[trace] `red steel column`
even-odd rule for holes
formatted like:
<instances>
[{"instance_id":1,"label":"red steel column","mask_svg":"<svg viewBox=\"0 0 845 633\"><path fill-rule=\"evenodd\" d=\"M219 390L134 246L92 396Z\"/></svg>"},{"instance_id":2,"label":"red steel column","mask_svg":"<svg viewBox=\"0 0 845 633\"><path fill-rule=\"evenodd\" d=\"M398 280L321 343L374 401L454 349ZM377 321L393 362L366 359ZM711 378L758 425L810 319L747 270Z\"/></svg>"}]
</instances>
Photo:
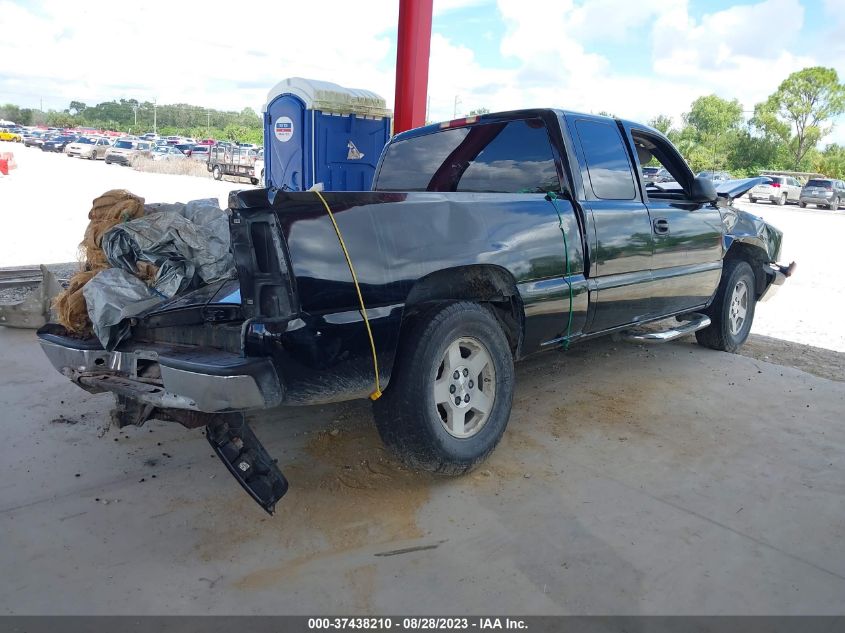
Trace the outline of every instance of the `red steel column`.
<instances>
[{"instance_id":1,"label":"red steel column","mask_svg":"<svg viewBox=\"0 0 845 633\"><path fill-rule=\"evenodd\" d=\"M425 124L426 105L433 6L433 0L400 0L397 52L394 124L394 134Z\"/></svg>"}]
</instances>

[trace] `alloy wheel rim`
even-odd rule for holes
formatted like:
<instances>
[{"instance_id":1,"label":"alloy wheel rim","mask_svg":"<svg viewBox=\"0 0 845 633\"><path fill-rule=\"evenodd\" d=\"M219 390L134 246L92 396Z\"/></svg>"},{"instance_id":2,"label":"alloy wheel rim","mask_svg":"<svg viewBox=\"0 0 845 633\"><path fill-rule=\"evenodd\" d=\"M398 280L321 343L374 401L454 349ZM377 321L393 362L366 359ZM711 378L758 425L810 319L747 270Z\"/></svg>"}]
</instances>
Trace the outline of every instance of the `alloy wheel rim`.
<instances>
[{"instance_id":1,"label":"alloy wheel rim","mask_svg":"<svg viewBox=\"0 0 845 633\"><path fill-rule=\"evenodd\" d=\"M744 280L740 280L735 285L733 289L729 306L729 329L731 334L735 336L739 334L746 322L748 310L748 286Z\"/></svg>"},{"instance_id":2,"label":"alloy wheel rim","mask_svg":"<svg viewBox=\"0 0 845 633\"><path fill-rule=\"evenodd\" d=\"M492 358L486 347L477 339L470 337L461 337L451 343L446 349L435 373L433 385L434 400L437 413L445 430L454 437L461 439L469 438L480 432L489 419L495 400L496 373Z\"/></svg>"}]
</instances>

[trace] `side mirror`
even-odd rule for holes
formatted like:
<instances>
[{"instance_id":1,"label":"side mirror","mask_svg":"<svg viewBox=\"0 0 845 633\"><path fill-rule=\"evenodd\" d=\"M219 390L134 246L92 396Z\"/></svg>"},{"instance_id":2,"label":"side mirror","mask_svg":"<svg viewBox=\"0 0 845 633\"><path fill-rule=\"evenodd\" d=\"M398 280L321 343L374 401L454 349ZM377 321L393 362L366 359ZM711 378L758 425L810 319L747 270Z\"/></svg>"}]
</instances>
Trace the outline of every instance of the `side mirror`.
<instances>
[{"instance_id":1,"label":"side mirror","mask_svg":"<svg viewBox=\"0 0 845 633\"><path fill-rule=\"evenodd\" d=\"M692 201L702 203L713 202L717 200L717 195L715 185L711 179L704 177L695 177L691 185L690 197Z\"/></svg>"}]
</instances>

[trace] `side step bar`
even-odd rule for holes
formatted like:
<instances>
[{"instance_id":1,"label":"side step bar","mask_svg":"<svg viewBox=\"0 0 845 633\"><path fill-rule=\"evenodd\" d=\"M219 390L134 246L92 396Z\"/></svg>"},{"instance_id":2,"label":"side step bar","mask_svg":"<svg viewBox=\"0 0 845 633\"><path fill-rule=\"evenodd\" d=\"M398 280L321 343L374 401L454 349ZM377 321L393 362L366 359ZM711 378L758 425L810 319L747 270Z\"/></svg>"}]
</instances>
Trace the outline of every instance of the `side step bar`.
<instances>
[{"instance_id":1,"label":"side step bar","mask_svg":"<svg viewBox=\"0 0 845 633\"><path fill-rule=\"evenodd\" d=\"M710 318L704 314L696 313L691 313L677 317L680 325L666 330L653 332L642 330L629 330L621 333L621 338L626 341L640 343L665 343L676 339L707 327L711 324Z\"/></svg>"},{"instance_id":2,"label":"side step bar","mask_svg":"<svg viewBox=\"0 0 845 633\"><path fill-rule=\"evenodd\" d=\"M266 450L248 425L242 413L217 414L206 427L206 438L220 459L242 487L268 514L273 514L276 502L284 496L288 489L288 482Z\"/></svg>"}]
</instances>

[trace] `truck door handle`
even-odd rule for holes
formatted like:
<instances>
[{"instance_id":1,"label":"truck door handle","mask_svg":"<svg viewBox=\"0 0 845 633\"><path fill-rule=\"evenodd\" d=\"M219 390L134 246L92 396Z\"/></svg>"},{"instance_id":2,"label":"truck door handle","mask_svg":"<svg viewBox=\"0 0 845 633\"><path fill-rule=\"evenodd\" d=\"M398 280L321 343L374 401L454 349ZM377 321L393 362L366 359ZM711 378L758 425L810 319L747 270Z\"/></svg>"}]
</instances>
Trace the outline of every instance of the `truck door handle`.
<instances>
[{"instance_id":1,"label":"truck door handle","mask_svg":"<svg viewBox=\"0 0 845 633\"><path fill-rule=\"evenodd\" d=\"M654 233L659 234L669 234L669 224L667 218L658 218L653 220L653 227Z\"/></svg>"}]
</instances>

